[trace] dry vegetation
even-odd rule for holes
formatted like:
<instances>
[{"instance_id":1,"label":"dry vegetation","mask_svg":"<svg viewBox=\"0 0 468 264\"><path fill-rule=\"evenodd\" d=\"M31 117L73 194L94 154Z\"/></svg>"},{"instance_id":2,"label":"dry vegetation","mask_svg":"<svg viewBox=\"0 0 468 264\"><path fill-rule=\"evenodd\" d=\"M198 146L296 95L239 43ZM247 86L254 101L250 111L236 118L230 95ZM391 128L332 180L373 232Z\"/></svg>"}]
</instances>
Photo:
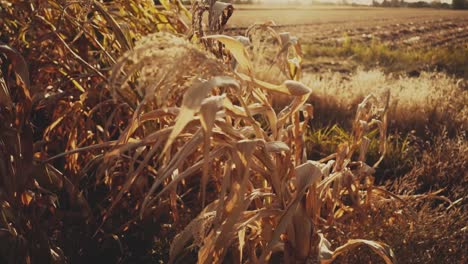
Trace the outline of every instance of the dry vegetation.
<instances>
[{"instance_id":1,"label":"dry vegetation","mask_svg":"<svg viewBox=\"0 0 468 264\"><path fill-rule=\"evenodd\" d=\"M242 31L242 36L222 35L234 8L215 1L194 1L189 11L177 1L162 1L163 7L157 9L151 1L19 1L0 1L0 119L0 263L196 263L451 263L464 263L467 245L466 231L467 143L467 101L466 80L458 80L439 73L421 73L420 78L388 76L379 70L370 71L360 70L350 75L303 72L304 50L297 38L288 33L281 33L271 22L256 24Z\"/></svg>"},{"instance_id":2,"label":"dry vegetation","mask_svg":"<svg viewBox=\"0 0 468 264\"><path fill-rule=\"evenodd\" d=\"M320 125L329 125L338 124L349 127L349 121L352 116L352 112L346 109L352 109L362 98L371 93L380 93L388 89L391 94L389 113L390 128L395 132L409 133L413 131L419 137L425 137L442 135L444 130L452 137L459 135L463 135L468 128L467 118L468 112L468 93L466 80L450 77L445 74L424 72L417 78L402 76L385 75L381 70L358 70L349 76L338 73L310 74L304 75L303 82L316 90L310 99L316 110L325 114L316 116L315 121Z\"/></svg>"}]
</instances>

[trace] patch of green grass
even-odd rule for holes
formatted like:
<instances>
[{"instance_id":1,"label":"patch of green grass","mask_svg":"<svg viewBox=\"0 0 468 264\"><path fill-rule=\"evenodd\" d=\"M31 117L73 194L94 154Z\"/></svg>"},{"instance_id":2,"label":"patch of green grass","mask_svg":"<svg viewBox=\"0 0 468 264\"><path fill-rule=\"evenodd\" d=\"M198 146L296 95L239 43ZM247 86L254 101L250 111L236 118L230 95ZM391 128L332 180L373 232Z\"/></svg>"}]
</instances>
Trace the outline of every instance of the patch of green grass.
<instances>
[{"instance_id":1,"label":"patch of green grass","mask_svg":"<svg viewBox=\"0 0 468 264\"><path fill-rule=\"evenodd\" d=\"M448 73L467 78L468 76L468 46L446 47L420 48L400 47L391 47L390 45L374 40L368 43L351 41L352 40L346 37L342 44L330 45L318 45L316 44L304 45L304 51L306 59L312 60L317 57L337 57L341 58L345 57L364 65L369 68L376 67L381 67L390 72L421 70L434 70L445 71Z\"/></svg>"},{"instance_id":2,"label":"patch of green grass","mask_svg":"<svg viewBox=\"0 0 468 264\"><path fill-rule=\"evenodd\" d=\"M393 134L387 137L387 148L385 157L376 170L376 180L383 181L396 178L407 173L411 170L418 155L416 150L412 144L414 137L411 133L406 135ZM352 134L337 124L331 126L316 128L307 131L306 140L306 146L308 154L308 158L317 159L335 153L339 145L343 142L352 142ZM374 130L365 135L371 140L367 154L366 164L374 164L380 158L379 147L379 137L378 130Z\"/></svg>"}]
</instances>

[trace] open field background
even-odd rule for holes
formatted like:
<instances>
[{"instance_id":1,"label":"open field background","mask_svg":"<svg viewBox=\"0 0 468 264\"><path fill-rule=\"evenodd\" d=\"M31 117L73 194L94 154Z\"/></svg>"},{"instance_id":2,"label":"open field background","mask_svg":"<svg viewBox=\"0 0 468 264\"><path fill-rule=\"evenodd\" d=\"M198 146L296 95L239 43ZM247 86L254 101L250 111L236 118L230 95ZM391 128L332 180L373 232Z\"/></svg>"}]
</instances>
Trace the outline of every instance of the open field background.
<instances>
[{"instance_id":1,"label":"open field background","mask_svg":"<svg viewBox=\"0 0 468 264\"><path fill-rule=\"evenodd\" d=\"M288 6L256 6L252 7L243 5L239 6L235 5L236 12L233 14L228 27L247 27L256 22L262 22L272 20L281 26L294 25L299 31L306 30L299 26L304 25L311 26L311 30L318 26L323 26L322 30L314 33L329 34L328 29L334 29L338 30L345 29L355 29L361 27L372 29L376 26L393 25L398 24L403 25L407 22L419 23L444 20L451 21L461 20L467 22L466 11L460 10L446 10L401 8L352 7L305 6L294 7Z\"/></svg>"},{"instance_id":2,"label":"open field background","mask_svg":"<svg viewBox=\"0 0 468 264\"><path fill-rule=\"evenodd\" d=\"M422 70L446 70L468 79L468 67L466 62L468 58L468 16L466 11L404 8L341 7L302 6L298 7L278 6L270 9L260 6L251 7L241 6L238 11L234 13L231 25L226 29L233 34L239 34L251 24L273 20L276 24L276 30L290 32L299 38L303 46L306 57L305 70L322 72L328 70L349 72L355 70L358 64L368 66L372 68L380 65L392 70L405 71L410 74Z\"/></svg>"}]
</instances>

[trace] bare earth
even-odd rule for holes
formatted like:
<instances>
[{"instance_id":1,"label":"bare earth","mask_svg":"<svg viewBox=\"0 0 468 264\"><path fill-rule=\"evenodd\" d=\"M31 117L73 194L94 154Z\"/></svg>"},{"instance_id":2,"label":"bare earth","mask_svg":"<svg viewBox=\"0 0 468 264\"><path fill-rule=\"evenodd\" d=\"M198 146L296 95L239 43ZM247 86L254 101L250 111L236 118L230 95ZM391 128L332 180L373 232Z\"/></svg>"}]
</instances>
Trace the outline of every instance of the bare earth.
<instances>
[{"instance_id":1,"label":"bare earth","mask_svg":"<svg viewBox=\"0 0 468 264\"><path fill-rule=\"evenodd\" d=\"M457 45L468 45L468 11L443 10L431 9L354 7L312 6L278 6L274 7L250 6L235 6L236 10L230 20L228 31L241 33L243 29L254 23L273 20L282 31L289 31L301 38L302 43L320 43L332 41L338 41L343 38L344 34L352 38L375 38L397 44L424 46Z\"/></svg>"}]
</instances>

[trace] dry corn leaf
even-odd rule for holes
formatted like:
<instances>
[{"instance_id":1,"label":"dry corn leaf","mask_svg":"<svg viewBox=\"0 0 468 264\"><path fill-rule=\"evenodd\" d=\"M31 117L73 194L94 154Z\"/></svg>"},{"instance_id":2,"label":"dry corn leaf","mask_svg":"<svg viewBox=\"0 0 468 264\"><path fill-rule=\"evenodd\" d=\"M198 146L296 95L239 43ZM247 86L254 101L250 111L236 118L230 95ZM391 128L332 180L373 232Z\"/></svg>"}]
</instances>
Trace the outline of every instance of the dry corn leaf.
<instances>
[{"instance_id":1,"label":"dry corn leaf","mask_svg":"<svg viewBox=\"0 0 468 264\"><path fill-rule=\"evenodd\" d=\"M281 85L276 85L256 79L241 73L236 74L243 80L251 83L262 89L272 92L276 92L288 95L295 96L304 96L310 94L313 90L300 82L292 80L288 80L284 81Z\"/></svg>"},{"instance_id":2,"label":"dry corn leaf","mask_svg":"<svg viewBox=\"0 0 468 264\"><path fill-rule=\"evenodd\" d=\"M10 92L4 79L1 73L0 74L0 107L5 107L7 111L11 111L9 110L13 109L13 103L11 97Z\"/></svg>"},{"instance_id":3,"label":"dry corn leaf","mask_svg":"<svg viewBox=\"0 0 468 264\"><path fill-rule=\"evenodd\" d=\"M221 33L223 30L229 19L232 15L234 11L234 7L232 4L228 3L221 2L215 1L210 12L210 22L209 20L210 26L210 30L212 30L212 32L216 32Z\"/></svg>"},{"instance_id":4,"label":"dry corn leaf","mask_svg":"<svg viewBox=\"0 0 468 264\"><path fill-rule=\"evenodd\" d=\"M175 186L183 180L188 177L195 174L195 173L201 169L204 163L204 160L203 160L196 163L182 172L178 174L173 178L171 179L170 183L169 183L159 192L157 194L153 199L153 200L157 199ZM225 149L226 148L218 148L211 152L209 158L211 160L219 157L224 153ZM158 179L155 183L156 188L160 186L164 180Z\"/></svg>"},{"instance_id":5,"label":"dry corn leaf","mask_svg":"<svg viewBox=\"0 0 468 264\"><path fill-rule=\"evenodd\" d=\"M34 193L33 193L29 191L26 191L21 194L21 201L23 205L28 206L33 199L34 197Z\"/></svg>"},{"instance_id":6,"label":"dry corn leaf","mask_svg":"<svg viewBox=\"0 0 468 264\"><path fill-rule=\"evenodd\" d=\"M201 116L200 120L204 131L204 136L203 157L205 157L204 161L202 179L201 178L202 201L202 208L205 204L206 190L206 185L208 180L210 156L209 153L211 142L212 131L215 121L217 112L222 109L226 96L222 95L220 96L214 96L207 98L202 102L201 111Z\"/></svg>"},{"instance_id":7,"label":"dry corn leaf","mask_svg":"<svg viewBox=\"0 0 468 264\"><path fill-rule=\"evenodd\" d=\"M294 80L299 80L301 72L302 56L302 51L298 41L297 37L291 36L289 32L283 32L278 34L279 36L281 47L276 56L274 61L280 60L280 63L284 65L283 71L286 71L285 74L290 76L288 77Z\"/></svg>"},{"instance_id":8,"label":"dry corn leaf","mask_svg":"<svg viewBox=\"0 0 468 264\"><path fill-rule=\"evenodd\" d=\"M331 245L329 241L321 234L319 233L320 238L319 247L319 260L321 264L327 264L332 263L335 258L342 254L359 246L364 245L368 246L373 251L379 255L385 262L387 264L391 264L396 263L394 252L392 250L387 244L377 242L369 240L359 239L353 239L349 240L346 244L341 246L337 248L333 251L330 249Z\"/></svg>"},{"instance_id":9,"label":"dry corn leaf","mask_svg":"<svg viewBox=\"0 0 468 264\"><path fill-rule=\"evenodd\" d=\"M281 111L278 115L278 119L277 126L280 128L284 126L290 117L295 115L297 120L298 120L298 111L307 101L309 97L309 93L304 95L295 97L291 103ZM300 129L299 124L295 124L295 129Z\"/></svg>"},{"instance_id":10,"label":"dry corn leaf","mask_svg":"<svg viewBox=\"0 0 468 264\"><path fill-rule=\"evenodd\" d=\"M116 196L113 200L110 206L105 215L105 219L110 214L112 210L120 201L125 193L126 193L135 182L137 178L141 173L148 165L150 161L153 157L158 151L159 147L162 143L162 140L158 140L152 145L150 150L145 156L135 171L133 171L133 167L129 172L127 178L123 186ZM134 161L138 159L138 153L135 153ZM145 201L144 199L143 205ZM142 210L144 209L142 206Z\"/></svg>"},{"instance_id":11,"label":"dry corn leaf","mask_svg":"<svg viewBox=\"0 0 468 264\"><path fill-rule=\"evenodd\" d=\"M298 259L306 259L309 255L311 251L311 246L313 234L312 235L313 229L311 218L307 213L305 208L300 203L296 210L292 220L292 227L294 230L295 237L293 242L294 246L294 252Z\"/></svg>"},{"instance_id":12,"label":"dry corn leaf","mask_svg":"<svg viewBox=\"0 0 468 264\"><path fill-rule=\"evenodd\" d=\"M109 23L112 28L113 33L116 35L116 38L118 42L124 50L128 50L132 49L132 42L128 39L126 34L123 31L120 25L116 21L112 15L107 11L104 5L95 0L93 0L95 10L103 16L107 23Z\"/></svg>"},{"instance_id":13,"label":"dry corn leaf","mask_svg":"<svg viewBox=\"0 0 468 264\"><path fill-rule=\"evenodd\" d=\"M331 247L331 243L326 239L322 233L318 233L320 240L319 239L318 250L318 260L322 263L328 263L322 261L332 260L333 258L333 254L334 252L330 249Z\"/></svg>"},{"instance_id":14,"label":"dry corn leaf","mask_svg":"<svg viewBox=\"0 0 468 264\"><path fill-rule=\"evenodd\" d=\"M258 140L242 140L236 143L233 158L235 164L238 171L237 181L232 184L231 192L225 206L225 211L227 218L217 230L212 230L213 239L207 241L200 250L198 256L198 261L202 263L209 263L222 261L226 253L229 246L234 240L236 233L236 223L238 223L242 214L248 207L251 201L245 197L248 182L249 170L254 151L259 142Z\"/></svg>"},{"instance_id":15,"label":"dry corn leaf","mask_svg":"<svg viewBox=\"0 0 468 264\"><path fill-rule=\"evenodd\" d=\"M25 90L25 94L29 95L30 87L29 71L28 68L27 64L23 57L20 53L8 46L0 43L0 52L4 54L12 64L16 73L19 78L24 84L26 88Z\"/></svg>"},{"instance_id":16,"label":"dry corn leaf","mask_svg":"<svg viewBox=\"0 0 468 264\"><path fill-rule=\"evenodd\" d=\"M239 245L238 247L239 251L239 260L238 258L239 263L242 263L243 253L243 248L245 244L245 240L246 228L244 227L239 230L241 231L238 231L238 235Z\"/></svg>"},{"instance_id":17,"label":"dry corn leaf","mask_svg":"<svg viewBox=\"0 0 468 264\"><path fill-rule=\"evenodd\" d=\"M195 236L199 233L203 236L205 236L204 231L208 229L212 222L211 220L215 217L216 214L215 209L219 201L217 200L212 203L206 206L200 214L194 219L180 232L176 235L171 244L169 254L170 259L168 263L173 263L183 250L190 239Z\"/></svg>"},{"instance_id":18,"label":"dry corn leaf","mask_svg":"<svg viewBox=\"0 0 468 264\"><path fill-rule=\"evenodd\" d=\"M268 32L273 38L277 40L278 43L281 43L281 40L279 34L272 28L278 25L272 20L271 20L263 22L257 23L252 24L246 31L245 34L246 37L251 38L257 30L260 30Z\"/></svg>"},{"instance_id":19,"label":"dry corn leaf","mask_svg":"<svg viewBox=\"0 0 468 264\"><path fill-rule=\"evenodd\" d=\"M207 36L203 38L206 39L214 39L220 41L231 53L236 60L239 65L244 68L250 73L251 72L253 67L252 66L250 59L250 57L246 49L242 43L238 40L232 37L224 35L210 35L212 36Z\"/></svg>"},{"instance_id":20,"label":"dry corn leaf","mask_svg":"<svg viewBox=\"0 0 468 264\"><path fill-rule=\"evenodd\" d=\"M237 81L229 77L215 77L207 81L192 85L186 92L184 95L180 112L177 118L176 122L163 150L160 156L163 156L171 145L175 139L182 131L189 122L193 119L195 115L200 109L203 101L211 90L216 87L233 86L239 88L239 85Z\"/></svg>"},{"instance_id":21,"label":"dry corn leaf","mask_svg":"<svg viewBox=\"0 0 468 264\"><path fill-rule=\"evenodd\" d=\"M289 152L290 150L289 146L285 143L281 141L275 141L271 142L266 142L265 145L267 152L271 152L278 153L284 151Z\"/></svg>"},{"instance_id":22,"label":"dry corn leaf","mask_svg":"<svg viewBox=\"0 0 468 264\"><path fill-rule=\"evenodd\" d=\"M151 201L153 200L152 196L156 190L159 185L166 179L171 176L176 169L186 160L188 156L195 152L198 146L202 141L202 136L201 129L198 130L184 145L170 160L168 165L159 169L158 172L159 178L155 181L146 195L144 199L141 207L140 216L143 216L144 212L148 206ZM152 150L158 148L153 148Z\"/></svg>"},{"instance_id":23,"label":"dry corn leaf","mask_svg":"<svg viewBox=\"0 0 468 264\"><path fill-rule=\"evenodd\" d=\"M242 36L235 36L233 37L245 46L245 47L249 47L251 44L250 39L248 37Z\"/></svg>"},{"instance_id":24,"label":"dry corn leaf","mask_svg":"<svg viewBox=\"0 0 468 264\"><path fill-rule=\"evenodd\" d=\"M365 137L364 136L361 140L360 150L359 152L359 156L358 160L364 162L365 162L365 158L371 141L369 138Z\"/></svg>"},{"instance_id":25,"label":"dry corn leaf","mask_svg":"<svg viewBox=\"0 0 468 264\"><path fill-rule=\"evenodd\" d=\"M281 216L276 227L271 240L269 241L260 258L261 263L266 263L268 260L273 248L279 243L281 234L284 233L288 225L289 225L298 205L305 193L308 187L314 184L318 184L322 178L322 174L320 169L315 166L312 162L309 161L295 168L296 182L296 192L294 198L287 207Z\"/></svg>"}]
</instances>

